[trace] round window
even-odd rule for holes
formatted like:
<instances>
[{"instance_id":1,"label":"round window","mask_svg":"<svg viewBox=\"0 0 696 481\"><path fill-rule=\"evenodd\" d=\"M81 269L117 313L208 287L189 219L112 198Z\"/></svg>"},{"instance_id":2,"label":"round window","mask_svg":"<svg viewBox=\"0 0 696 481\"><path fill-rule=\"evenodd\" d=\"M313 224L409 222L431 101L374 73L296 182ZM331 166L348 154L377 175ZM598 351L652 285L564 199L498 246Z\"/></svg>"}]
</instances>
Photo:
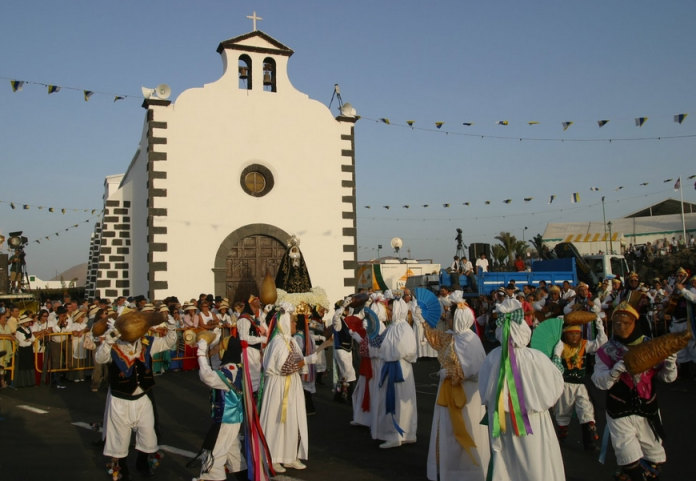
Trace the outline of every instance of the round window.
<instances>
[{"instance_id":1,"label":"round window","mask_svg":"<svg viewBox=\"0 0 696 481\"><path fill-rule=\"evenodd\" d=\"M257 172L250 172L245 177L245 183L246 187L253 195L257 195L261 193L265 190L266 184L265 177L261 173Z\"/></svg>"},{"instance_id":2,"label":"round window","mask_svg":"<svg viewBox=\"0 0 696 481\"><path fill-rule=\"evenodd\" d=\"M255 197L260 197L266 195L273 187L274 183L273 176L269 169L259 164L253 164L244 169L241 176L240 183L243 190L248 194Z\"/></svg>"}]
</instances>

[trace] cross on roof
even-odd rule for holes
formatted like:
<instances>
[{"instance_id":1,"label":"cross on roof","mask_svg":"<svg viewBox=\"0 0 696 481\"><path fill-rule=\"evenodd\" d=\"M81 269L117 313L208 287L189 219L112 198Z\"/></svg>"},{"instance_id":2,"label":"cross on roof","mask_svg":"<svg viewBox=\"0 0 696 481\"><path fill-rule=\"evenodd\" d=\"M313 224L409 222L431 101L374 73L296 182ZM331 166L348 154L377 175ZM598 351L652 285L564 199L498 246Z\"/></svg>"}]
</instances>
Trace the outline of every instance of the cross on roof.
<instances>
[{"instance_id":1,"label":"cross on roof","mask_svg":"<svg viewBox=\"0 0 696 481\"><path fill-rule=\"evenodd\" d=\"M255 31L257 30L256 21L259 20L264 20L260 17L256 17L256 12L254 11L252 16L247 16L248 19L252 19L253 23L253 31Z\"/></svg>"}]
</instances>

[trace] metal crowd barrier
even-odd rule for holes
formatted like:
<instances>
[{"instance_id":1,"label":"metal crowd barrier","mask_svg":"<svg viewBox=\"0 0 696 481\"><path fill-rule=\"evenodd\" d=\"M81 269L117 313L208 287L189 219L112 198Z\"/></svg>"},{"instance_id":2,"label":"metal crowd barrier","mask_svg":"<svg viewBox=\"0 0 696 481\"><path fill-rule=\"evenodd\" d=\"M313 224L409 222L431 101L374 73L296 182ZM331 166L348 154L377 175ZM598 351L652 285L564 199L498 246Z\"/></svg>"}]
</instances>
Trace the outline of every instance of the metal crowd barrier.
<instances>
[{"instance_id":1,"label":"metal crowd barrier","mask_svg":"<svg viewBox=\"0 0 696 481\"><path fill-rule=\"evenodd\" d=\"M83 335L79 337L79 347L78 354L84 355L84 358L74 358L73 353L73 333L50 333L34 341L34 353L35 369L40 372L49 373L94 369L93 352L82 347L84 336L90 333L85 330ZM188 354L183 338L183 333L189 328L177 328L177 343L171 351L170 361L195 360L197 348L188 348ZM14 379L15 356L13 354L11 364L5 369L11 371L11 379ZM222 330L222 338L231 335L231 328L225 326ZM167 334L149 330L149 335L156 337L162 337ZM16 342L12 339L13 352L16 352ZM209 354L214 354L218 352L214 347ZM43 353L43 360L39 355Z\"/></svg>"},{"instance_id":2,"label":"metal crowd barrier","mask_svg":"<svg viewBox=\"0 0 696 481\"><path fill-rule=\"evenodd\" d=\"M75 358L73 355L73 335L70 333L53 333L47 334L35 340L34 349L35 369L40 372L49 373L82 370L91 370L94 368L92 351L82 348L83 338L89 332L85 330L83 335L78 337L79 348L77 354L85 358ZM40 351L43 346L43 359L40 363Z\"/></svg>"},{"instance_id":3,"label":"metal crowd barrier","mask_svg":"<svg viewBox=\"0 0 696 481\"><path fill-rule=\"evenodd\" d=\"M7 338L1 338L0 341L7 341L11 343L11 348L8 352L12 353L11 354L10 364L8 366L4 366L3 376L6 376L7 371L11 372L10 373L10 380L11 384L14 380L15 372L15 364L17 352L17 343L15 339L9 337Z\"/></svg>"}]
</instances>

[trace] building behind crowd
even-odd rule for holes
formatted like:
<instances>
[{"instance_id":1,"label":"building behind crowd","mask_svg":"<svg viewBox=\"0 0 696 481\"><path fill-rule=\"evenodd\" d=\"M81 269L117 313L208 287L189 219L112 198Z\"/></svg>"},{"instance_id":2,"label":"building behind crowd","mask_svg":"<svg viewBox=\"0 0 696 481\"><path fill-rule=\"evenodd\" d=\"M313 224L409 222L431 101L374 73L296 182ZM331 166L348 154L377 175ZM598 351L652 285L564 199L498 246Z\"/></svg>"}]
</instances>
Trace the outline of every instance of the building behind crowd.
<instances>
[{"instance_id":1,"label":"building behind crowd","mask_svg":"<svg viewBox=\"0 0 696 481\"><path fill-rule=\"evenodd\" d=\"M616 219L607 220L607 224L611 221L611 226L596 222L549 223L543 235L544 242L551 248L561 242L573 242L576 247L581 254L595 254L600 252L609 252L612 246L615 252L622 253L632 244L636 246L642 246L649 242L654 245L661 240L671 242L673 237L678 240L683 234L683 228L681 210L681 201L673 199L667 199L661 202L643 208L626 216ZM684 242L688 245L690 235L696 235L696 205L684 202L684 220L687 237Z\"/></svg>"},{"instance_id":2,"label":"building behind crowd","mask_svg":"<svg viewBox=\"0 0 696 481\"><path fill-rule=\"evenodd\" d=\"M109 297L145 294L151 299L162 299L170 295L192 297L204 292L231 298L242 279L262 280L267 269L274 277L290 236L296 234L314 286L323 286L331 300L354 292L357 257L354 126L357 117L353 109L342 109L337 117L323 104L294 89L288 77L287 64L294 51L259 30L221 42L217 49L222 58L223 74L217 81L182 92L175 100L149 98L144 101L145 115L140 145L124 173L104 179L104 217L93 233L86 295Z\"/></svg>"}]
</instances>

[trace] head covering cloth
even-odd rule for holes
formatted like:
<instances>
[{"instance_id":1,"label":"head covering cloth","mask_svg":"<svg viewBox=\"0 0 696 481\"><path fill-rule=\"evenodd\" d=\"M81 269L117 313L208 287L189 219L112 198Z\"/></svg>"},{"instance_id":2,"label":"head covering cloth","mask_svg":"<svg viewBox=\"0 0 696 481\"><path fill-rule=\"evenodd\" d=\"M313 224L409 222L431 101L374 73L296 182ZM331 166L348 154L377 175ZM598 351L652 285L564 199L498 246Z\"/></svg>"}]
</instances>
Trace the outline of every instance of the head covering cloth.
<instances>
[{"instance_id":1,"label":"head covering cloth","mask_svg":"<svg viewBox=\"0 0 696 481\"><path fill-rule=\"evenodd\" d=\"M530 338L530 329L524 321L524 313L520 302L514 299L507 299L498 306L499 315L496 323L498 327L496 334L501 343L501 351L500 370L497 385L497 404L493 419L492 437L498 437L507 431L505 411L504 387L507 383L508 391L508 402L513 431L516 436L525 436L529 434L533 434L529 420L521 377L515 353L515 348L526 346Z\"/></svg>"}]
</instances>

